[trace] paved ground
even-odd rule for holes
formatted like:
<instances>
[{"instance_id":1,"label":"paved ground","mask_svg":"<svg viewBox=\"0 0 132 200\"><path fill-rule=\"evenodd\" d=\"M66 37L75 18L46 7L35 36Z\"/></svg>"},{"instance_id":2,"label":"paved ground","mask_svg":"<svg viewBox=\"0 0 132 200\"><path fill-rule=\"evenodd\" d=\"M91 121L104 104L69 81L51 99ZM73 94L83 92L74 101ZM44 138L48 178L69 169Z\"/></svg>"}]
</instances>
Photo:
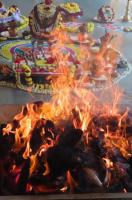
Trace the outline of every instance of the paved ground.
<instances>
[{"instance_id":1,"label":"paved ground","mask_svg":"<svg viewBox=\"0 0 132 200\"><path fill-rule=\"evenodd\" d=\"M37 95L31 94L18 90L19 89L0 88L0 104L16 104L29 102L39 100L44 100L48 98L42 95ZM128 62L132 62L132 58L131 54L132 50L132 33L117 32L120 39L116 42L116 45L119 50L120 49L124 56L125 57L130 61ZM108 0L93 0L95 1L89 0L76 0L76 2L79 2L84 10L84 17L83 19L85 20L92 17L96 15L98 8L105 3L110 3L110 1ZM123 100L124 105L125 104L131 104L132 92L132 74L128 76L119 83L120 87L124 90L125 96ZM39 0L24 0L20 1L16 0L3 0L4 3L8 6L12 4L16 4L20 7L22 12L26 15L28 15L33 6L36 2L39 2ZM115 0L113 5L117 12L116 13L116 17L118 18L122 16L123 16L124 11L125 1L119 0L115 1ZM93 35L97 38L103 35L104 33L104 29L98 27ZM62 0L58 0L57 3L62 2Z\"/></svg>"}]
</instances>

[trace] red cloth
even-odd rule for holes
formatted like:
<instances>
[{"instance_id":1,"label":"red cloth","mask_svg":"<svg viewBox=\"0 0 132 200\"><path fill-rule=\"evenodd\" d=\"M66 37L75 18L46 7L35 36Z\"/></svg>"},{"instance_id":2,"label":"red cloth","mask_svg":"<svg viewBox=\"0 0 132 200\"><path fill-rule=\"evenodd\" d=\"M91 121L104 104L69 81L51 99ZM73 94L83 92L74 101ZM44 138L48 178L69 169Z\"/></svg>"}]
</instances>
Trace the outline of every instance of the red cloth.
<instances>
[{"instance_id":1,"label":"red cloth","mask_svg":"<svg viewBox=\"0 0 132 200\"><path fill-rule=\"evenodd\" d=\"M15 60L15 64L20 64L20 62L24 60L23 58L18 58Z\"/></svg>"}]
</instances>

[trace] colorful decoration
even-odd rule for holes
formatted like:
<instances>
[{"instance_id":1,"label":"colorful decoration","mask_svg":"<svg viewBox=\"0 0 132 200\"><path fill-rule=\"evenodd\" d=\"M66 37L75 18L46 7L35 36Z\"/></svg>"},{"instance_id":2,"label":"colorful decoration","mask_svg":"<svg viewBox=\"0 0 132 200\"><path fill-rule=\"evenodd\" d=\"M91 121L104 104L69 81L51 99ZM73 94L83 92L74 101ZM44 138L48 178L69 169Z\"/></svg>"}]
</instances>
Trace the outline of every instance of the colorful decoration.
<instances>
[{"instance_id":1,"label":"colorful decoration","mask_svg":"<svg viewBox=\"0 0 132 200\"><path fill-rule=\"evenodd\" d=\"M115 17L115 13L114 10L111 6L107 5L105 5L101 7L98 12L97 19L99 22L108 22L106 23L110 22L114 22L113 21Z\"/></svg>"},{"instance_id":2,"label":"colorful decoration","mask_svg":"<svg viewBox=\"0 0 132 200\"><path fill-rule=\"evenodd\" d=\"M28 25L28 18L27 18L24 16L22 16L20 11L18 7L15 5L10 6L7 10L1 2L0 4L0 36L3 41L2 37L3 38L13 38L14 36L14 38L19 34L17 33L21 30L24 30Z\"/></svg>"},{"instance_id":3,"label":"colorful decoration","mask_svg":"<svg viewBox=\"0 0 132 200\"><path fill-rule=\"evenodd\" d=\"M129 69L128 63L123 59L122 65L121 62L122 58L120 53L108 46L113 38L108 32L101 39L99 43L91 37L89 33L93 32L95 27L94 22L82 23L76 22L71 20L82 14L82 11L77 3L68 3L55 6L52 0L44 0L43 2L36 5L31 12L29 17L29 25L31 36L30 40L18 40L1 42L0 47L0 60L1 64L0 71L1 71L0 84L4 85L12 84L19 88L27 91L46 94L52 92L52 84L58 76L62 77L62 81L66 81L63 78L65 70L60 70L60 66L66 65L66 71L69 84L73 81L79 82L79 80L84 80L83 85L85 87L95 89L99 89L107 86L107 82L111 79L113 83L115 82L128 73ZM16 29L21 27L10 23L10 31L15 31L12 33L8 31L11 37L16 34ZM10 8L10 12L16 12L20 15L20 11L14 6ZM124 70L120 71L120 66ZM74 34L69 33L74 31ZM25 23L28 23L27 19ZM16 24L16 21L12 22Z\"/></svg>"},{"instance_id":4,"label":"colorful decoration","mask_svg":"<svg viewBox=\"0 0 132 200\"><path fill-rule=\"evenodd\" d=\"M41 93L47 94L52 92L51 83L52 78L57 76L61 76L64 74L56 74L57 65L56 60L50 53L48 46L44 46L40 49L36 48L34 56L36 57L36 62L33 61L32 45L30 40L26 41L22 41L12 42L5 42L0 45L0 56L2 63L0 69L2 73L1 74L0 85L15 86L21 89L32 92ZM84 86L92 89L100 89L106 87L109 74L113 73L112 78L113 82L117 81L128 74L130 70L128 63L121 57L120 53L110 48L106 52L105 48L112 38L109 33L105 33L107 34L101 38L101 45L100 47L105 59L102 63L96 57L99 53L94 52L95 46L93 46L93 50L89 52L91 56L89 56L89 59L92 55L92 51L95 55L95 59L94 60L94 56L92 62L84 57L86 53L82 56L80 47L73 44L67 44L60 50L61 54L62 52L66 55L70 55L67 61L67 65L70 70L70 74L73 78L75 75L78 77L82 76L82 72L86 74L86 81ZM104 62L110 62L110 57L112 56L111 64L106 64L106 67L103 67L102 64ZM101 68L106 73L106 77L100 73ZM116 64L117 56L121 60L118 65ZM116 66L117 65L117 69L113 68L112 69L112 65ZM89 67L90 71L87 71Z\"/></svg>"},{"instance_id":5,"label":"colorful decoration","mask_svg":"<svg viewBox=\"0 0 132 200\"><path fill-rule=\"evenodd\" d=\"M94 31L95 27L94 23L92 22L88 22L87 25L87 32L90 33Z\"/></svg>"},{"instance_id":6,"label":"colorful decoration","mask_svg":"<svg viewBox=\"0 0 132 200\"><path fill-rule=\"evenodd\" d=\"M71 2L66 2L68 3L64 3L60 4L60 7L68 11L69 13L74 14L81 14L82 12L79 5L77 3Z\"/></svg>"},{"instance_id":7,"label":"colorful decoration","mask_svg":"<svg viewBox=\"0 0 132 200\"><path fill-rule=\"evenodd\" d=\"M78 4L74 3L70 3L62 4L59 6L55 6L51 0L50 3L50 4L45 1L44 2L36 5L33 9L29 17L29 24L31 33L33 38L38 39L52 40L53 38L52 32L56 26L62 27L64 25L61 25L62 21L62 16L64 20L64 18L73 17L73 16L77 17L78 15L82 15L81 9L80 8Z\"/></svg>"}]
</instances>

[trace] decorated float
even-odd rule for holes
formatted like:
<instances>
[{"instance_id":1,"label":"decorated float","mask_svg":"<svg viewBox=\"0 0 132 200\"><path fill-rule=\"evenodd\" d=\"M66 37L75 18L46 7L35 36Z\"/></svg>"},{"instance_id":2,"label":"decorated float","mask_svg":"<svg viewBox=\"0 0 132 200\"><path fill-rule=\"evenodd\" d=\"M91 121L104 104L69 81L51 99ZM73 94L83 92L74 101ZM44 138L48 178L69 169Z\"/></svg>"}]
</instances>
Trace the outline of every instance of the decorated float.
<instances>
[{"instance_id":1,"label":"decorated float","mask_svg":"<svg viewBox=\"0 0 132 200\"><path fill-rule=\"evenodd\" d=\"M0 2L0 40L15 38L18 36L19 32L25 30L28 25L28 18L22 15L20 10L17 5L12 5L8 8L4 8L6 7Z\"/></svg>"},{"instance_id":2,"label":"decorated float","mask_svg":"<svg viewBox=\"0 0 132 200\"><path fill-rule=\"evenodd\" d=\"M126 60L123 58L119 52L112 48L111 41L115 38L108 33L107 33L101 38L99 43L88 33L94 31L94 24L90 22L88 23L78 22L77 18L82 15L82 11L77 3L68 3L55 6L51 0L45 0L45 1L36 5L31 12L29 18L29 24L31 39L27 40L5 41L0 44L0 52L1 62L0 67L1 71L0 84L19 88L27 91L46 94L51 93L55 81L60 77L62 78L63 84L67 78L70 86L76 84L80 87L92 88L93 90L105 88L121 79L122 77L127 75L130 70L130 67Z\"/></svg>"}]
</instances>

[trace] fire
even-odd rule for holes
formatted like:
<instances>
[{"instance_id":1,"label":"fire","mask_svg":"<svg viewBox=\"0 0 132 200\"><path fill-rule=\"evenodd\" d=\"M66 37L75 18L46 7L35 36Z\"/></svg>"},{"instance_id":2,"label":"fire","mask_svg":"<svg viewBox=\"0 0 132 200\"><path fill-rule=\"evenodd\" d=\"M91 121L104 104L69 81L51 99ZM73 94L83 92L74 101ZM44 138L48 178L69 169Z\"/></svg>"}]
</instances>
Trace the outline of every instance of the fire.
<instances>
[{"instance_id":1,"label":"fire","mask_svg":"<svg viewBox=\"0 0 132 200\"><path fill-rule=\"evenodd\" d=\"M3 134L6 135L4 134L9 134L12 129L12 125L10 124L9 123L6 127L6 128L3 129Z\"/></svg>"},{"instance_id":2,"label":"fire","mask_svg":"<svg viewBox=\"0 0 132 200\"><path fill-rule=\"evenodd\" d=\"M110 157L117 148L124 159L129 159L132 155L132 150L131 145L124 131L125 130L128 113L128 109L124 114L120 114L118 106L122 95L121 91L117 89L114 90L111 103L102 103L99 98L84 86L85 75L81 75L79 80L77 80L75 73L78 68L86 69L99 70L96 74L104 73L104 69L101 71L96 65L98 60L105 68L107 63L104 57L108 47L107 41L104 42L99 52L95 53L90 50L89 47L85 48L80 46L82 52L81 66L77 66L74 62L73 71L71 71L69 61L70 54L63 53L62 48L68 40L67 35L60 33L58 34L59 40L56 44L51 47L52 56L56 58L57 67L56 72L57 75L52 80L53 95L49 103L44 103L40 102L28 104L24 107L21 113L14 117L14 123L7 124L6 128L2 129L4 135L14 134L15 140L12 150L16 153L22 151L23 160L30 160L30 169L29 171L30 177L35 174L39 167L39 158L43 157L43 177L47 177L53 172L48 162L47 155L48 150L58 146L62 134L64 134L65 124L71 123L75 130L81 129L83 133L83 137L80 142L84 148L84 153L89 147L91 138L99 139L99 132L101 132L103 138L101 143L107 154L101 159L104 161L106 170L115 168L114 164ZM27 191L33 190L37 192L51 191L55 191L55 190L46 186L34 186L28 182L27 187ZM72 191L76 185L78 185L72 177L71 173L67 170L67 183L65 187L61 187L60 191L66 191L69 183ZM108 61L110 62L113 57L109 57ZM114 131L110 128L114 126ZM97 122L94 121L97 116ZM48 128L46 127L48 122ZM56 132L57 136L54 136ZM94 180L97 180L96 176ZM114 123L114 125L110 124ZM93 175L94 171L92 171Z\"/></svg>"},{"instance_id":3,"label":"fire","mask_svg":"<svg viewBox=\"0 0 132 200\"><path fill-rule=\"evenodd\" d=\"M32 155L30 158L30 177L35 170L37 165L37 155Z\"/></svg>"},{"instance_id":4,"label":"fire","mask_svg":"<svg viewBox=\"0 0 132 200\"><path fill-rule=\"evenodd\" d=\"M118 136L117 134L115 135L109 134L105 136L105 139L106 147L109 153L109 151L111 151L115 148L119 149L122 154L125 158L128 158L132 156L131 151L130 145L128 139L125 137L119 134Z\"/></svg>"},{"instance_id":5,"label":"fire","mask_svg":"<svg viewBox=\"0 0 132 200\"><path fill-rule=\"evenodd\" d=\"M103 158L104 161L107 169L112 168L113 168L113 162L107 158Z\"/></svg>"}]
</instances>

